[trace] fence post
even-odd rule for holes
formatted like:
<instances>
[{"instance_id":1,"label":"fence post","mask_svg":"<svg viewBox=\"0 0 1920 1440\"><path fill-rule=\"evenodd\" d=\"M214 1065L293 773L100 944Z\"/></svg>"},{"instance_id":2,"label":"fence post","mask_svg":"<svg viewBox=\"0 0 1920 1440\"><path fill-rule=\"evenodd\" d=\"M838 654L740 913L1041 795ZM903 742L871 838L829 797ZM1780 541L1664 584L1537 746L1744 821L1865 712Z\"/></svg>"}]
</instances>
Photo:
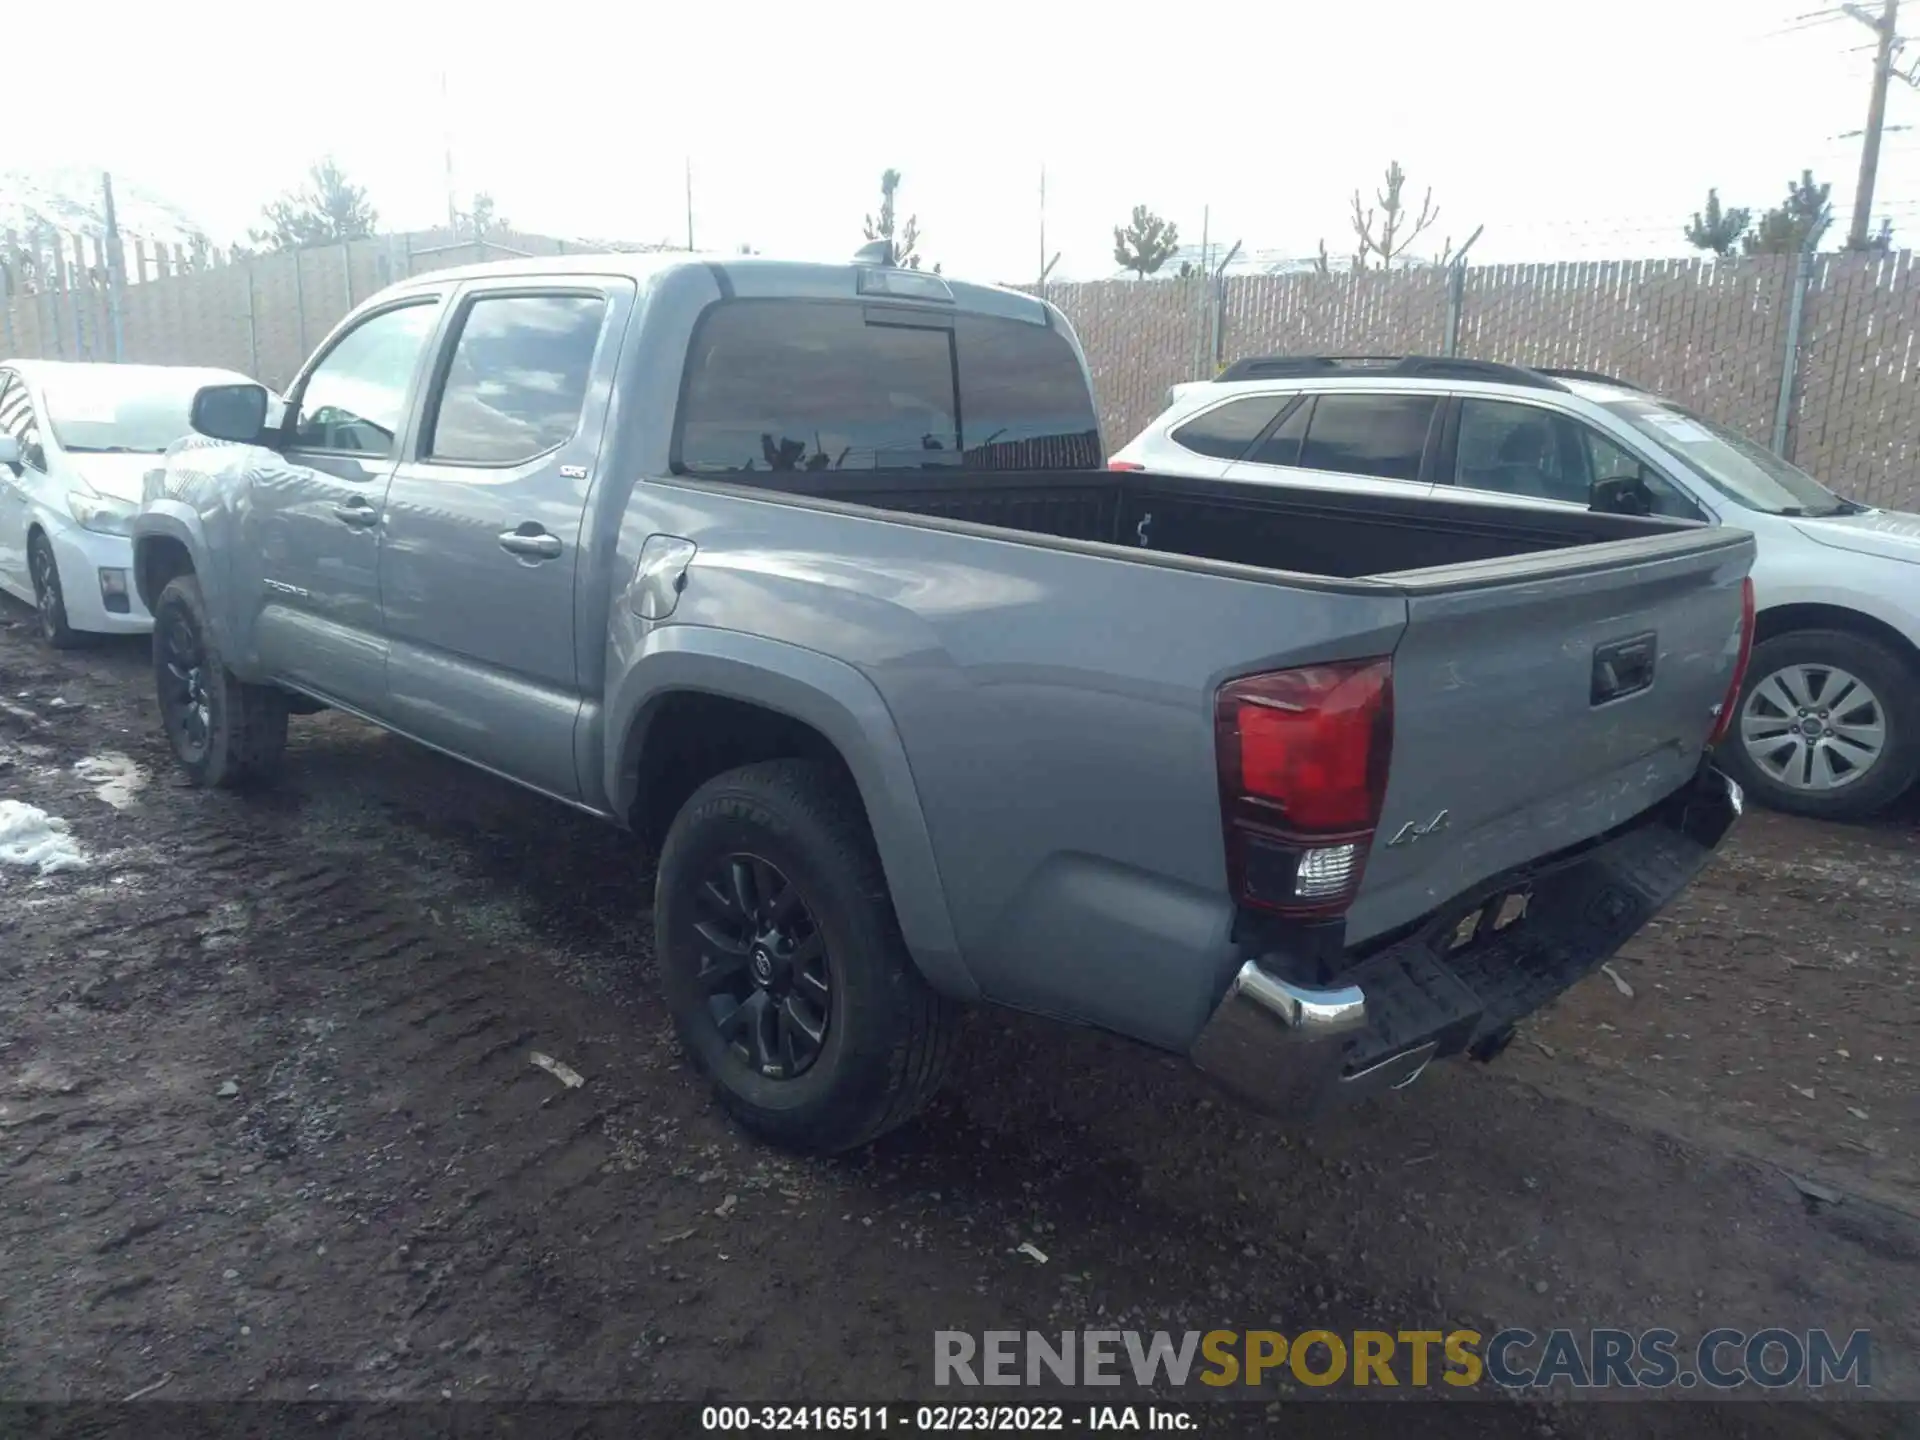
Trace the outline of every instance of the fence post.
<instances>
[{"instance_id":1,"label":"fence post","mask_svg":"<svg viewBox=\"0 0 1920 1440\"><path fill-rule=\"evenodd\" d=\"M74 258L69 292L77 355L81 360L92 360L94 356L83 329L82 296L90 293L88 286L90 278L85 252L84 238L77 231L73 236Z\"/></svg>"},{"instance_id":2,"label":"fence post","mask_svg":"<svg viewBox=\"0 0 1920 1440\"><path fill-rule=\"evenodd\" d=\"M102 174L106 233L106 279L112 330L113 360L117 363L124 362L124 341L122 311L122 292L124 287L125 267L124 245L119 231L110 175Z\"/></svg>"},{"instance_id":3,"label":"fence post","mask_svg":"<svg viewBox=\"0 0 1920 1440\"><path fill-rule=\"evenodd\" d=\"M296 246L288 252L293 263L294 296L296 301L296 325L297 343L300 359L302 363L308 354L307 334L301 264L300 259L303 250Z\"/></svg>"},{"instance_id":4,"label":"fence post","mask_svg":"<svg viewBox=\"0 0 1920 1440\"><path fill-rule=\"evenodd\" d=\"M257 379L260 371L255 299L254 266L252 259L242 262L245 280L245 314L249 352L249 375Z\"/></svg>"},{"instance_id":5,"label":"fence post","mask_svg":"<svg viewBox=\"0 0 1920 1440\"><path fill-rule=\"evenodd\" d=\"M1447 357L1457 357L1463 305L1465 268L1461 264L1455 263L1449 267L1447 286L1447 307L1443 355Z\"/></svg>"},{"instance_id":6,"label":"fence post","mask_svg":"<svg viewBox=\"0 0 1920 1440\"><path fill-rule=\"evenodd\" d=\"M61 295L65 288L65 269L62 254L64 243L58 232L48 236L44 230L35 229L35 259L45 266L45 282L43 287L49 300L50 328L54 341L56 358L67 359L63 318L60 303Z\"/></svg>"},{"instance_id":7,"label":"fence post","mask_svg":"<svg viewBox=\"0 0 1920 1440\"><path fill-rule=\"evenodd\" d=\"M1779 383L1771 449L1784 459L1791 459L1788 449L1789 423L1800 358L1800 337L1805 299L1810 285L1814 256L1810 249L1803 249L1795 256L1781 374Z\"/></svg>"}]
</instances>

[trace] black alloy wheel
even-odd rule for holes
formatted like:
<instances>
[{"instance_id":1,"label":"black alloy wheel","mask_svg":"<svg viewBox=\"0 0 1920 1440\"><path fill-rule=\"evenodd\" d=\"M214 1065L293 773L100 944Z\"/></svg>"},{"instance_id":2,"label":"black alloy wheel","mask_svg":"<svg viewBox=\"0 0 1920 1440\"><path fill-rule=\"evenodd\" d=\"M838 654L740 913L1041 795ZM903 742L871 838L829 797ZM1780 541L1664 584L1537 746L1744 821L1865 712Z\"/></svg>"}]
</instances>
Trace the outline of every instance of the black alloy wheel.
<instances>
[{"instance_id":1,"label":"black alloy wheel","mask_svg":"<svg viewBox=\"0 0 1920 1440\"><path fill-rule=\"evenodd\" d=\"M818 922L797 887L771 862L750 854L726 854L702 879L697 893L698 985L705 995L707 1012L736 1059L767 1079L790 1080L805 1074L820 1056L831 1020L833 983L829 957Z\"/></svg>"},{"instance_id":2,"label":"black alloy wheel","mask_svg":"<svg viewBox=\"0 0 1920 1440\"><path fill-rule=\"evenodd\" d=\"M163 720L181 759L191 765L205 759L211 733L211 702L207 687L207 658L203 641L184 610L171 607L163 617L160 635L160 654L163 666L159 698Z\"/></svg>"}]
</instances>

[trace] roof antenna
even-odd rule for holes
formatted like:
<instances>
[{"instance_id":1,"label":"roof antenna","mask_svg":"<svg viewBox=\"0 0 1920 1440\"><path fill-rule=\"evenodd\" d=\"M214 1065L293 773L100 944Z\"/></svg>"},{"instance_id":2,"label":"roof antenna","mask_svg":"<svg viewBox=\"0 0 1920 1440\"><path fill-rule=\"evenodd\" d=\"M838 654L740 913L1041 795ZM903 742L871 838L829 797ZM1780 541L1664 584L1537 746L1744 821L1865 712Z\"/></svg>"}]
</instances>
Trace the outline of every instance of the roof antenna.
<instances>
[{"instance_id":1,"label":"roof antenna","mask_svg":"<svg viewBox=\"0 0 1920 1440\"><path fill-rule=\"evenodd\" d=\"M862 246L854 253L854 263L887 266L895 264L891 241L882 237Z\"/></svg>"}]
</instances>

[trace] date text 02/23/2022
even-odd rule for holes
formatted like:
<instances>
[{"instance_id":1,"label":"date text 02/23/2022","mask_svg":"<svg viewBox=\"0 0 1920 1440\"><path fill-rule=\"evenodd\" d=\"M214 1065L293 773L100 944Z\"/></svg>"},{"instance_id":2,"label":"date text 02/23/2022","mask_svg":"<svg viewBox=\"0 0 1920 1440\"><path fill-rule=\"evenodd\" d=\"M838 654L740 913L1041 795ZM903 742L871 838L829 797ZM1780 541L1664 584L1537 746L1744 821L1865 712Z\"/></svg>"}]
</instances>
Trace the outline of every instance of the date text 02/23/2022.
<instances>
[{"instance_id":1,"label":"date text 02/23/2022","mask_svg":"<svg viewBox=\"0 0 1920 1440\"><path fill-rule=\"evenodd\" d=\"M1198 1414L1177 1406L1113 1404L1095 1405L900 1405L856 1406L706 1406L701 1411L701 1427L704 1432L746 1434L825 1432L973 1433L1015 1433L1132 1431L1185 1432L1199 1428Z\"/></svg>"}]
</instances>

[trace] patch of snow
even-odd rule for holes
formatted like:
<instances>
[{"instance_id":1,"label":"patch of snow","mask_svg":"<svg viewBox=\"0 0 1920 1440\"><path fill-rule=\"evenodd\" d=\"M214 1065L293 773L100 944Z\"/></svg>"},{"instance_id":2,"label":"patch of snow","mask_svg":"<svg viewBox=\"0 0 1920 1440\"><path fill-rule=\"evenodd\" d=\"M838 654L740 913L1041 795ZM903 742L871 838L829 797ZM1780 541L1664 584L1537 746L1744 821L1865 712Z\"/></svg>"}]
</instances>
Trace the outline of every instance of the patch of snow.
<instances>
[{"instance_id":1,"label":"patch of snow","mask_svg":"<svg viewBox=\"0 0 1920 1440\"><path fill-rule=\"evenodd\" d=\"M36 869L41 876L83 868L89 863L86 853L70 835L68 822L31 805L11 800L0 800L0 863Z\"/></svg>"},{"instance_id":2,"label":"patch of snow","mask_svg":"<svg viewBox=\"0 0 1920 1440\"><path fill-rule=\"evenodd\" d=\"M119 752L105 751L75 763L73 769L80 778L94 785L97 798L116 809L124 810L134 804L138 794L148 783L147 773L138 764Z\"/></svg>"},{"instance_id":3,"label":"patch of snow","mask_svg":"<svg viewBox=\"0 0 1920 1440\"><path fill-rule=\"evenodd\" d=\"M29 243L35 230L51 230L70 234L103 235L105 230L104 198L100 171L67 167L28 172L0 172L0 231L17 230L22 243ZM121 177L114 178L116 221L126 241L138 238L174 246L191 245L195 237L204 235L204 228L178 206Z\"/></svg>"}]
</instances>

